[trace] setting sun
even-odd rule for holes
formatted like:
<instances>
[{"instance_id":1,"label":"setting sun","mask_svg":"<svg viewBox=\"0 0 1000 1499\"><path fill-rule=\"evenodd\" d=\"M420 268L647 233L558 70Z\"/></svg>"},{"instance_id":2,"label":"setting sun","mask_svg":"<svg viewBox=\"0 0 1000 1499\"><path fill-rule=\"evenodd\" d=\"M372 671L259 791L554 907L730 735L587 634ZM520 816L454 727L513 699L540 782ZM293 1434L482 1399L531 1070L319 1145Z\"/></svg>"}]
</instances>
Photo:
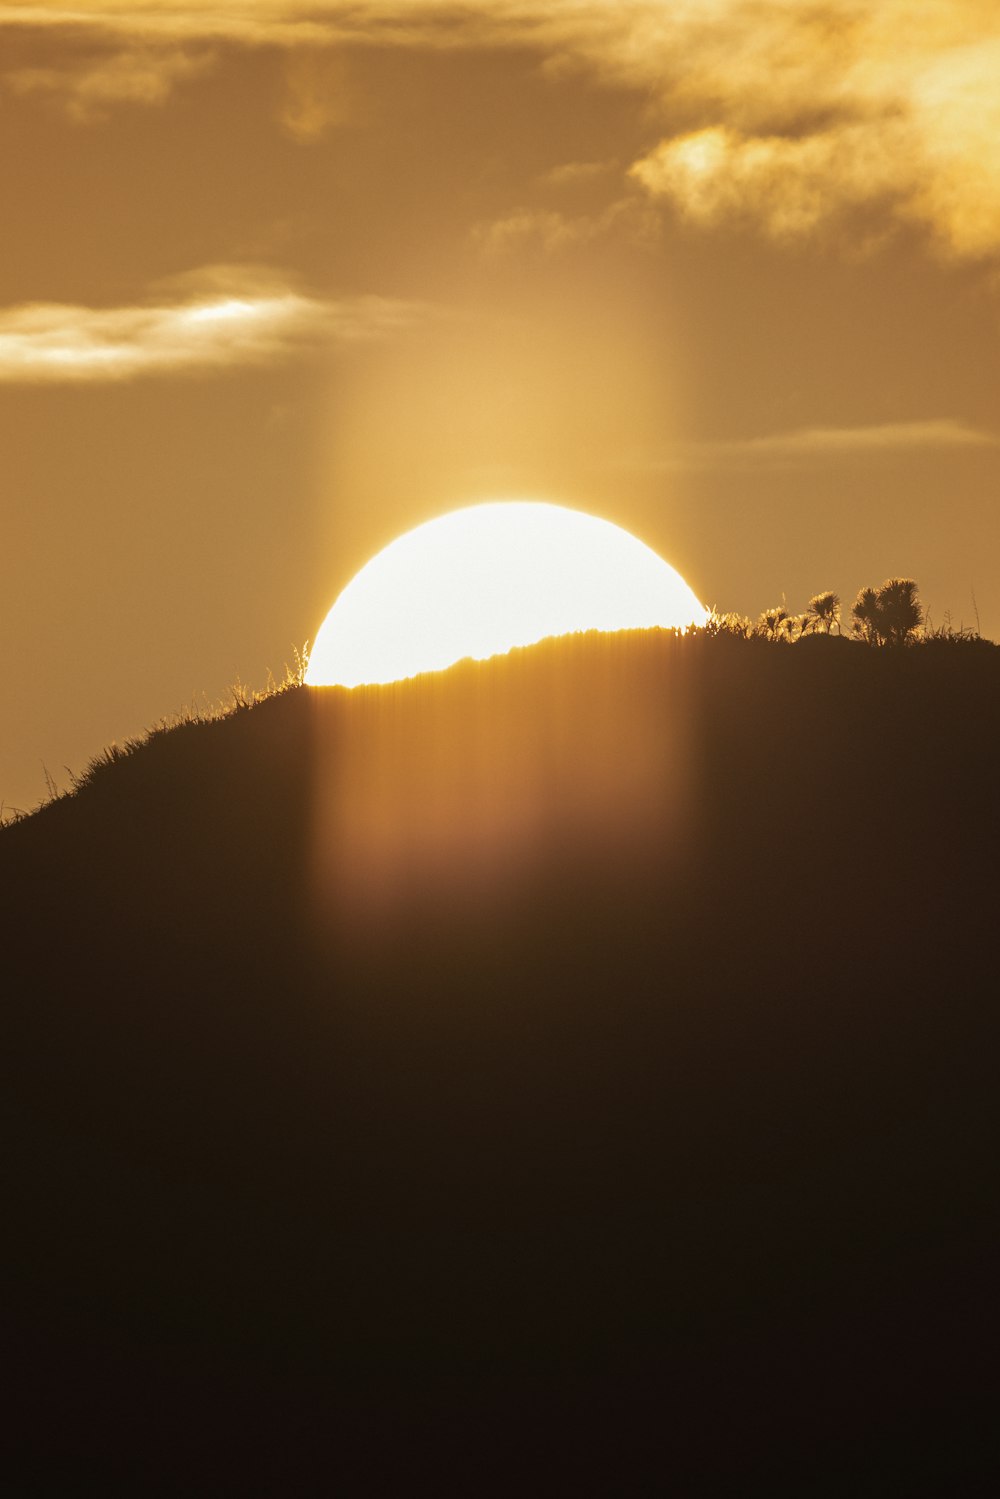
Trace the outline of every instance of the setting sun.
<instances>
[{"instance_id":1,"label":"setting sun","mask_svg":"<svg viewBox=\"0 0 1000 1499\"><path fill-rule=\"evenodd\" d=\"M499 501L451 512L400 536L365 565L337 599L323 623L310 658L306 680L312 686L386 683L445 668L464 658L482 660L550 637L591 630L612 631L655 627L680 628L704 622L705 610L679 574L643 543L622 528L593 516L547 503Z\"/></svg>"}]
</instances>

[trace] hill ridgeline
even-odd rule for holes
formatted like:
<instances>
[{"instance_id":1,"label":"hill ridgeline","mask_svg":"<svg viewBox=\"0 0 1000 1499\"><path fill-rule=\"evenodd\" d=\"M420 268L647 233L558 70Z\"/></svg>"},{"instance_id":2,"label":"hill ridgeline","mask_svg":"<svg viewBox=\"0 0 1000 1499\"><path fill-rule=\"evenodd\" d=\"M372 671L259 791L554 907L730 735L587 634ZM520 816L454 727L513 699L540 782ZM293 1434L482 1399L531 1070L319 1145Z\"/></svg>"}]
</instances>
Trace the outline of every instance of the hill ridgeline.
<instances>
[{"instance_id":1,"label":"hill ridgeline","mask_svg":"<svg viewBox=\"0 0 1000 1499\"><path fill-rule=\"evenodd\" d=\"M386 688L288 690L221 720L182 725L90 770L75 793L0 831L9 1166L4 1239L17 1457L43 1492L94 1473L122 1491L394 1493L430 1474L444 1493L698 1492L722 1481L802 1493L891 1492L878 1484L911 1471L961 1484L988 1432L998 1114L996 924L1000 901L1000 648L962 644L879 649L820 635L796 644L651 633L570 638Z\"/></svg>"}]
</instances>

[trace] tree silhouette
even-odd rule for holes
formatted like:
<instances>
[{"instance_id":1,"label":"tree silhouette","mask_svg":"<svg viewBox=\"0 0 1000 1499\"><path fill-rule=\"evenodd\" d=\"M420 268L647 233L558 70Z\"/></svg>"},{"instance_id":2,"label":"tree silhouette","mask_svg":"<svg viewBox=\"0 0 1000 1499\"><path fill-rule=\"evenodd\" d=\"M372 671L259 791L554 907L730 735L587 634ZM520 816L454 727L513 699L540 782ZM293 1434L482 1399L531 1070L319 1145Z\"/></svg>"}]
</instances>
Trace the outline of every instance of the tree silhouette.
<instances>
[{"instance_id":1,"label":"tree silhouette","mask_svg":"<svg viewBox=\"0 0 1000 1499\"><path fill-rule=\"evenodd\" d=\"M923 611L917 596L917 585L912 579L894 578L888 580L877 590L870 587L861 590L852 608L852 628L855 635L869 644L878 645L903 645L912 640L920 629L923 618Z\"/></svg>"}]
</instances>

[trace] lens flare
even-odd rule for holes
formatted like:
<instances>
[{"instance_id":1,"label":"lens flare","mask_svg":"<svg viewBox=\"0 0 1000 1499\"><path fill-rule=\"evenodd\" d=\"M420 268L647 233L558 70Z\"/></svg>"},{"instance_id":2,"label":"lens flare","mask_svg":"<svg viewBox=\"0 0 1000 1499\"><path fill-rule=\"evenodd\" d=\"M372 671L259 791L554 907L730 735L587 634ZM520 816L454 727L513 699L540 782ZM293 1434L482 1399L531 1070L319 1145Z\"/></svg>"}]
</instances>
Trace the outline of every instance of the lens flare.
<instances>
[{"instance_id":1,"label":"lens flare","mask_svg":"<svg viewBox=\"0 0 1000 1499\"><path fill-rule=\"evenodd\" d=\"M445 668L465 658L483 660L550 637L594 630L607 632L655 627L678 628L704 623L706 611L679 574L636 537L606 520L549 503L515 501L487 503L451 512L402 535L371 559L340 594L321 627L309 660L306 682L314 686L388 683Z\"/></svg>"}]
</instances>

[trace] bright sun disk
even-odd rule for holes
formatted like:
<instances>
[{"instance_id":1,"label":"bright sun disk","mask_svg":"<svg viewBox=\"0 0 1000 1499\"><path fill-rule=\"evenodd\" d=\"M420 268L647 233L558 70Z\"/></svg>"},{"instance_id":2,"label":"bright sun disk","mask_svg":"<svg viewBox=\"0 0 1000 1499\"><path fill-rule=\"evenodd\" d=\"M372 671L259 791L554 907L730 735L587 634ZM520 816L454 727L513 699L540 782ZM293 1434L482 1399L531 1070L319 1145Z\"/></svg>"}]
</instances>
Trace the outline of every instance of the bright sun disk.
<instances>
[{"instance_id":1,"label":"bright sun disk","mask_svg":"<svg viewBox=\"0 0 1000 1499\"><path fill-rule=\"evenodd\" d=\"M591 515L547 503L512 501L477 505L446 514L400 536L367 563L340 594L321 627L309 659L306 682L313 686L387 683L447 667L465 658L485 659L550 637L591 630L608 632L655 627L678 628L703 624L707 613L679 574L643 543L622 528Z\"/></svg>"}]
</instances>

